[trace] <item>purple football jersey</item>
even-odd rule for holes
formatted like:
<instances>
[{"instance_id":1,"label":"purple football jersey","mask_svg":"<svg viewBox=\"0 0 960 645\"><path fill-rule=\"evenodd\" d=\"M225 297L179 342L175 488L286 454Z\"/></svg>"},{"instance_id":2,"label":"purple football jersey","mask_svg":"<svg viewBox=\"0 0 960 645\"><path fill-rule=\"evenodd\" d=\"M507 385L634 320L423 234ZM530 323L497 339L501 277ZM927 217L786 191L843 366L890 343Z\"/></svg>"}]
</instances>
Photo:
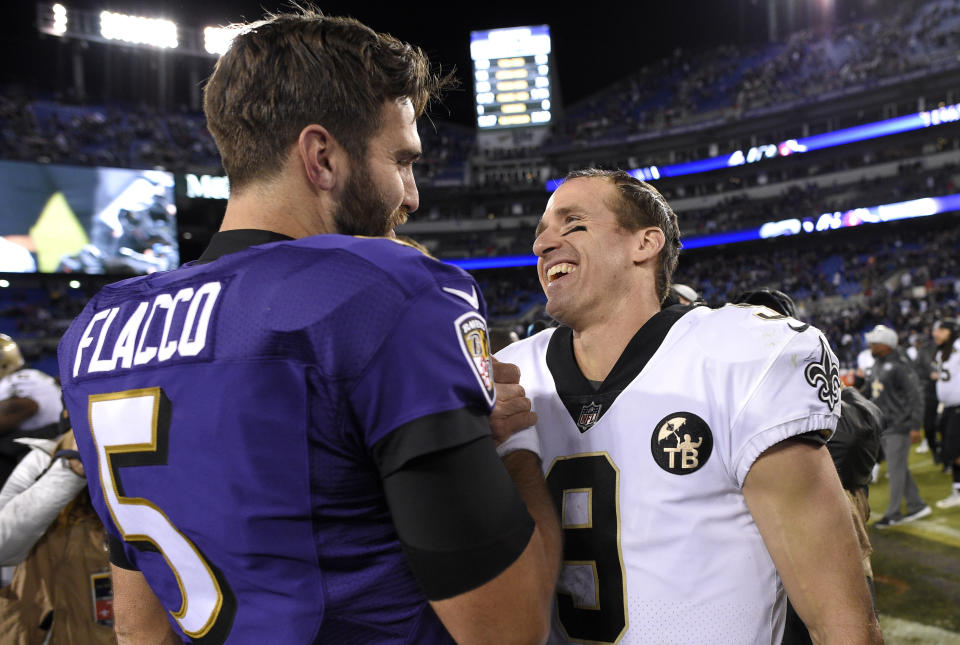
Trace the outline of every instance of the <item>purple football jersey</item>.
<instances>
[{"instance_id":1,"label":"purple football jersey","mask_svg":"<svg viewBox=\"0 0 960 645\"><path fill-rule=\"evenodd\" d=\"M489 411L495 396L480 292L469 274L389 240L324 235L254 247L167 273L135 278L105 287L73 323L58 348L63 391L87 474L93 504L110 534L123 539L126 555L144 575L183 638L206 643L452 643L409 570L387 508L371 448L399 426L428 415L468 407Z\"/></svg>"}]
</instances>

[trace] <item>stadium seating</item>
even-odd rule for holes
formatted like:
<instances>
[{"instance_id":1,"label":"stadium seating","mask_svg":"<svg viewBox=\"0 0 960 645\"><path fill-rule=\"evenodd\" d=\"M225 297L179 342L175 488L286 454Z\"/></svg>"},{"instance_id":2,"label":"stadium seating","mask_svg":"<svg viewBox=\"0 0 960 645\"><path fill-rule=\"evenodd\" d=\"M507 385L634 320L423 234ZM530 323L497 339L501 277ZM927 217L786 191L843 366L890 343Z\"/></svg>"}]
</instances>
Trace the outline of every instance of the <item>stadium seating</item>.
<instances>
[{"instance_id":1,"label":"stadium seating","mask_svg":"<svg viewBox=\"0 0 960 645\"><path fill-rule=\"evenodd\" d=\"M417 168L422 207L404 230L442 259L529 254L536 223L547 198L543 178L585 166L620 167L683 162L726 154L765 142L877 121L960 100L949 74L960 68L960 4L947 0L903 4L879 18L838 24L831 33L803 30L776 44L724 45L703 51L677 51L568 108L543 143L499 147L482 146L472 129L435 118L422 120L419 128L425 154ZM956 257L960 239L954 217L946 214L921 225L899 224L799 239L684 251L676 279L697 289L710 305L719 305L748 287L773 286L795 295L805 316L828 332L847 366L862 347L862 330L882 320L907 333L924 334L935 315L957 312L960 283ZM676 209L684 238L758 227L765 222L960 192L960 122L820 151L654 182ZM0 88L0 158L46 163L163 168L176 172L222 174L216 150L201 115L181 109L166 113L142 104L86 104L66 96L36 96L14 86ZM67 289L63 277L0 289L0 331L24 339L26 352L35 360L49 360L64 325L85 301L86 291ZM488 300L491 320L521 327L538 316L544 299L532 267L475 271Z\"/></svg>"}]
</instances>

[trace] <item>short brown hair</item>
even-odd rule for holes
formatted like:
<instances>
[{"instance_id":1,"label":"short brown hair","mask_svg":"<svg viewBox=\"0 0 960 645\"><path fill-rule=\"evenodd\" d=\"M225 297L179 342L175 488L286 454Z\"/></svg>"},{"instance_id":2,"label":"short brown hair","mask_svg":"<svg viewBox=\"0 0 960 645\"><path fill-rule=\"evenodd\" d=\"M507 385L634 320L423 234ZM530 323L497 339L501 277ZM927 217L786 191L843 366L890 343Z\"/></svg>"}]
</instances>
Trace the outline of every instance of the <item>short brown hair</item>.
<instances>
[{"instance_id":1,"label":"short brown hair","mask_svg":"<svg viewBox=\"0 0 960 645\"><path fill-rule=\"evenodd\" d=\"M622 228L631 232L646 227L656 227L663 231L665 238L664 246L658 256L658 266L655 283L655 287L659 302L663 302L668 294L673 273L677 267L679 252L681 246L679 229L676 215L663 196L651 185L634 177L623 170L605 170L590 168L569 172L564 180L579 178L600 178L612 182L616 188L619 199L607 205L616 213L618 225Z\"/></svg>"},{"instance_id":2,"label":"short brown hair","mask_svg":"<svg viewBox=\"0 0 960 645\"><path fill-rule=\"evenodd\" d=\"M299 8L297 13L269 14L265 20L242 26L226 53L220 58L204 90L204 109L209 129L217 145L233 190L239 189L255 179L275 175L304 127L317 122L329 131L354 159L362 159L368 139L381 128L381 110L386 101L409 98L418 118L448 80L434 73L423 51L384 33L379 33L352 18L325 16L313 7Z\"/></svg>"}]
</instances>

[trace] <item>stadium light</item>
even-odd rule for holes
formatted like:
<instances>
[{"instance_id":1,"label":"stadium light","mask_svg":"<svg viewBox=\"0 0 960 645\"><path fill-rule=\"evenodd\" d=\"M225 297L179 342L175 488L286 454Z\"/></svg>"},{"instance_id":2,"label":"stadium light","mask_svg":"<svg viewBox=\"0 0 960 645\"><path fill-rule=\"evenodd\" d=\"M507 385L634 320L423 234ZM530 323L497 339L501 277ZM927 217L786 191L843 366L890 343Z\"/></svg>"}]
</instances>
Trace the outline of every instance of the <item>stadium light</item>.
<instances>
[{"instance_id":1,"label":"stadium light","mask_svg":"<svg viewBox=\"0 0 960 645\"><path fill-rule=\"evenodd\" d=\"M116 40L133 44L143 44L161 48L173 49L178 47L177 26L173 21L121 14L103 10L100 14L100 32L102 37L108 40Z\"/></svg>"},{"instance_id":2,"label":"stadium light","mask_svg":"<svg viewBox=\"0 0 960 645\"><path fill-rule=\"evenodd\" d=\"M549 80L551 43L548 25L471 32L470 50L474 68L475 86L475 100L478 115L477 126L482 129L546 124L551 121Z\"/></svg>"},{"instance_id":3,"label":"stadium light","mask_svg":"<svg viewBox=\"0 0 960 645\"><path fill-rule=\"evenodd\" d=\"M38 31L48 35L59 37L63 37L68 35L68 10L61 2L53 3L39 2L36 6L36 23ZM71 17L76 18L76 17L71 11Z\"/></svg>"},{"instance_id":4,"label":"stadium light","mask_svg":"<svg viewBox=\"0 0 960 645\"><path fill-rule=\"evenodd\" d=\"M52 33L55 35L62 36L67 30L68 19L66 7L59 3L52 6L53 19L52 28Z\"/></svg>"},{"instance_id":5,"label":"stadium light","mask_svg":"<svg viewBox=\"0 0 960 645\"><path fill-rule=\"evenodd\" d=\"M204 37L204 47L207 52L214 55L223 55L229 48L232 41L241 30L237 27L228 27L206 26L203 31Z\"/></svg>"}]
</instances>

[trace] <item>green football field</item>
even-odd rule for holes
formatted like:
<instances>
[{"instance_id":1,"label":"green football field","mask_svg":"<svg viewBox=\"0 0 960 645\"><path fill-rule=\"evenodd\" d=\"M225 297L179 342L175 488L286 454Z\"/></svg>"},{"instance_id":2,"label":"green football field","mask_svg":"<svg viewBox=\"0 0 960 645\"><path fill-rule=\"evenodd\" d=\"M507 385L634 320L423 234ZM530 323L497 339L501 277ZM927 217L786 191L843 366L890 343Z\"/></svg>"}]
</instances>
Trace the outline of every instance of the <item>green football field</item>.
<instances>
[{"instance_id":1,"label":"green football field","mask_svg":"<svg viewBox=\"0 0 960 645\"><path fill-rule=\"evenodd\" d=\"M917 454L915 445L911 450L910 463L911 471L923 498L933 508L933 514L915 522L880 530L871 527L869 532L874 551L872 560L876 584L879 610L887 644L960 645L960 508L944 510L935 508L935 502L950 495L952 478L933 463L930 454ZM882 516L889 500L889 482L884 464L877 483L870 487L871 524Z\"/></svg>"}]
</instances>

